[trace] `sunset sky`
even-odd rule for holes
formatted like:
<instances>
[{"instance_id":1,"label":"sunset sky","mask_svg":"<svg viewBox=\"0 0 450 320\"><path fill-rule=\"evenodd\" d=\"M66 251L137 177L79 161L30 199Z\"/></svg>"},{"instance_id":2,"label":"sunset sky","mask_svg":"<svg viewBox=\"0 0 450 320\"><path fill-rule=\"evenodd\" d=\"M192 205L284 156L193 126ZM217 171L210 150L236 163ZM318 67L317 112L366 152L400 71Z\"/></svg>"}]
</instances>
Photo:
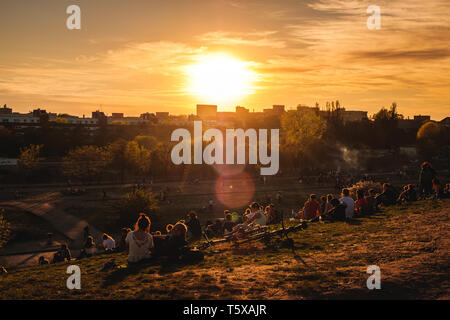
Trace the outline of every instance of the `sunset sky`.
<instances>
[{"instance_id":1,"label":"sunset sky","mask_svg":"<svg viewBox=\"0 0 450 320\"><path fill-rule=\"evenodd\" d=\"M293 0L266 1L260 0L191 0L187 1L113 0L1 0L0 5L0 103L14 107L15 111L26 112L37 106L52 112L86 115L99 108L107 113L122 112L131 116L145 112L168 111L173 114L195 113L196 103L219 103L219 110L232 110L238 104L258 111L278 103L292 108L299 104L314 105L316 101L324 108L326 101L339 100L344 107L353 110L367 110L370 114L395 101L404 115L430 114L436 121L450 115L450 0L380 0L374 1L340 0L317 1ZM216 73L226 73L236 67L241 75L250 80L235 83L236 96L229 99L212 94L198 94L193 89L196 76L207 75L214 57L225 57L229 63L212 69ZM66 25L66 8L73 4L80 5L82 14L82 30L67 30ZM366 25L368 5L378 5L381 9L381 30L369 30Z\"/></svg>"}]
</instances>

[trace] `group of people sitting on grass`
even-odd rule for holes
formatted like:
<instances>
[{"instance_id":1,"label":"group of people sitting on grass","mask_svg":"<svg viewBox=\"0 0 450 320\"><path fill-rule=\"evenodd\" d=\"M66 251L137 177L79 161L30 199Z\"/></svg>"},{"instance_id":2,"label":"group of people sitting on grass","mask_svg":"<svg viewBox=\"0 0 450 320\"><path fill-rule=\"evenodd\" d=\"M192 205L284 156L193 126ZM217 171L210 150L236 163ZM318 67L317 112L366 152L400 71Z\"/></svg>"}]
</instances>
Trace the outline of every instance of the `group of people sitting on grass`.
<instances>
[{"instance_id":1,"label":"group of people sitting on grass","mask_svg":"<svg viewBox=\"0 0 450 320\"><path fill-rule=\"evenodd\" d=\"M203 231L208 238L226 236L245 226L254 225L258 225L263 226L280 222L280 214L276 209L273 203L270 204L265 207L254 201L242 214L228 210L224 210L224 217L216 219L213 223L210 219L207 221ZM194 211L190 212L187 221L189 238L198 239L202 236L202 229Z\"/></svg>"},{"instance_id":2,"label":"group of people sitting on grass","mask_svg":"<svg viewBox=\"0 0 450 320\"><path fill-rule=\"evenodd\" d=\"M315 194L311 194L309 198L305 203L303 209L299 211L297 217L302 219L314 221L321 220L342 221L355 216L362 216L371 214L377 211L380 205L387 206L397 204L413 202L422 199L437 199L450 198L450 183L447 183L443 188L434 170L429 162L422 163L419 181L419 192L417 192L413 184L404 185L402 192L398 192L392 184L388 183L383 184L381 193L378 193L373 189L368 190L367 194L361 189L356 190L355 195L355 201L350 195L350 190L346 188L342 189L341 198L334 198L331 194L320 197L320 203Z\"/></svg>"},{"instance_id":3,"label":"group of people sitting on grass","mask_svg":"<svg viewBox=\"0 0 450 320\"><path fill-rule=\"evenodd\" d=\"M165 256L173 260L178 260L198 254L187 247L188 241L194 241L202 238L225 237L239 230L255 226L263 226L280 222L283 217L272 202L265 207L254 201L242 214L225 209L223 218L218 218L213 222L209 219L203 227L195 211L189 212L185 220L181 220L174 225L166 225L166 235L158 231L150 233L151 220L146 214L140 214L133 231L129 228L123 228L118 243L109 234L102 234L102 245L97 246L87 226L85 230L85 240L79 259L100 253L121 252L128 252L128 263L134 263L154 257ZM443 188L430 164L426 161L421 167L418 192L412 184L405 185L400 193L389 183L384 183L381 192L377 193L373 188L366 191L359 189L352 192L347 188L342 189L341 197L337 198L330 194L318 198L316 194L311 194L301 210L296 213L293 210L293 218L311 221L344 221L354 217L370 215L378 211L380 206L388 206L401 203L407 203L423 199L450 198L450 183ZM51 263L55 263L72 259L71 253L67 245L62 245L53 256ZM39 257L39 264L46 264L50 263L43 257Z\"/></svg>"},{"instance_id":4,"label":"group of people sitting on grass","mask_svg":"<svg viewBox=\"0 0 450 320\"><path fill-rule=\"evenodd\" d=\"M364 215L368 215L377 211L378 206L383 199L388 199L388 193L375 195L375 191L372 188L366 196L362 190L357 190L356 195L356 202L350 195L350 189L344 188L339 199L335 198L332 194L329 194L320 198L320 203L315 194L311 194L309 198L305 203L303 209L300 210L295 217L305 220L316 221L322 221L326 220L331 221L343 221L356 215L360 216Z\"/></svg>"}]
</instances>

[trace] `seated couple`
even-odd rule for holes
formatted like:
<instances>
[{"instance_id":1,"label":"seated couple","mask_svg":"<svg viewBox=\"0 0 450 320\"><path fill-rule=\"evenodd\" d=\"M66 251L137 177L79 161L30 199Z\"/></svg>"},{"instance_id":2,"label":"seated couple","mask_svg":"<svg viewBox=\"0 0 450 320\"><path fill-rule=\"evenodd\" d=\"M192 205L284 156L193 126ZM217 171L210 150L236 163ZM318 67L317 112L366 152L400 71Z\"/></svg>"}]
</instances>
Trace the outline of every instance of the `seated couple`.
<instances>
[{"instance_id":1,"label":"seated couple","mask_svg":"<svg viewBox=\"0 0 450 320\"><path fill-rule=\"evenodd\" d=\"M253 223L258 224L264 227L267 223L267 218L262 208L258 203L255 202L251 204L249 209L246 210L250 211L245 215L246 219L245 224L249 224Z\"/></svg>"},{"instance_id":2,"label":"seated couple","mask_svg":"<svg viewBox=\"0 0 450 320\"><path fill-rule=\"evenodd\" d=\"M250 205L250 207L245 211L244 218L246 220L239 224L235 225L230 233L232 233L239 230L245 230L247 226L248 227L255 226L255 225L266 226L267 224L267 218L262 208L258 203L255 202Z\"/></svg>"},{"instance_id":3,"label":"seated couple","mask_svg":"<svg viewBox=\"0 0 450 320\"><path fill-rule=\"evenodd\" d=\"M181 252L187 243L185 242L187 229L185 225L180 223L175 224L168 235L150 235L150 229L151 223L149 218L142 213L135 226L135 230L128 233L125 239L128 255L128 262L134 263L151 258L155 256L167 256L170 258L178 258L182 252Z\"/></svg>"}]
</instances>

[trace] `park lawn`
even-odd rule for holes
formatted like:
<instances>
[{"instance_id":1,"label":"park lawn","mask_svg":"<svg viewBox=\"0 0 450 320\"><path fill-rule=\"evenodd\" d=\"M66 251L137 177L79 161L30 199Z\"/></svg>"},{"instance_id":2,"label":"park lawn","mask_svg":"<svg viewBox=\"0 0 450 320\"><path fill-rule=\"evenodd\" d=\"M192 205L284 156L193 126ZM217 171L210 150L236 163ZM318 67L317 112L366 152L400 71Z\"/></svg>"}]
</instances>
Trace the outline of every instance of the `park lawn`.
<instances>
[{"instance_id":1,"label":"park lawn","mask_svg":"<svg viewBox=\"0 0 450 320\"><path fill-rule=\"evenodd\" d=\"M294 257L290 249L284 248L275 240L267 245L259 242L251 243L235 248L228 243L206 250L205 260L199 263L184 265L170 264L163 260L155 261L135 267L122 268L104 272L100 271L104 263L113 259L120 265L126 266L126 254L102 255L74 262L81 267L82 275L82 290L70 290L66 289L67 263L14 270L5 275L0 275L0 298L5 299L318 299L350 298L355 299L450 299L448 269L450 200L432 201L420 201L410 205L400 205L388 208L372 216L355 219L350 223L343 222L309 224L308 229L290 235L295 240L296 253L306 262L306 266ZM381 290L367 290L367 267L374 264L381 268Z\"/></svg>"}]
</instances>

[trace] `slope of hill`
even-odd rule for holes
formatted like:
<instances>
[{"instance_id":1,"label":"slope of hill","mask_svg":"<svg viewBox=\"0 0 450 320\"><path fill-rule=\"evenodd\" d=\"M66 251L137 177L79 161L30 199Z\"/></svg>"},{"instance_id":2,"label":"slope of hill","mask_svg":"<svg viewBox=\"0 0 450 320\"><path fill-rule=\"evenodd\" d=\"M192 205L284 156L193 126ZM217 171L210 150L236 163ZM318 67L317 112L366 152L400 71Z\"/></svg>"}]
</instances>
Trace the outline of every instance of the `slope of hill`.
<instances>
[{"instance_id":1,"label":"slope of hill","mask_svg":"<svg viewBox=\"0 0 450 320\"><path fill-rule=\"evenodd\" d=\"M450 299L448 272L450 265L449 254L450 200L422 201L409 205L401 205L388 208L377 214L367 217L355 219L351 222L323 223L309 224L309 228L291 235L295 242L296 252L305 261L306 265L295 259L290 249L284 248L276 238L268 244L257 242L234 247L227 243L207 250L204 262L187 265L176 265L160 260L134 267L126 267L126 254L102 255L70 263L80 266L82 274L82 290L70 290L66 289L67 263L14 270L0 276L0 299L317 299L351 298L356 299ZM381 270L381 290L368 290L366 284L368 276L366 272L368 265L378 265ZM104 272L100 271L104 263L112 259L124 267Z\"/></svg>"}]
</instances>

